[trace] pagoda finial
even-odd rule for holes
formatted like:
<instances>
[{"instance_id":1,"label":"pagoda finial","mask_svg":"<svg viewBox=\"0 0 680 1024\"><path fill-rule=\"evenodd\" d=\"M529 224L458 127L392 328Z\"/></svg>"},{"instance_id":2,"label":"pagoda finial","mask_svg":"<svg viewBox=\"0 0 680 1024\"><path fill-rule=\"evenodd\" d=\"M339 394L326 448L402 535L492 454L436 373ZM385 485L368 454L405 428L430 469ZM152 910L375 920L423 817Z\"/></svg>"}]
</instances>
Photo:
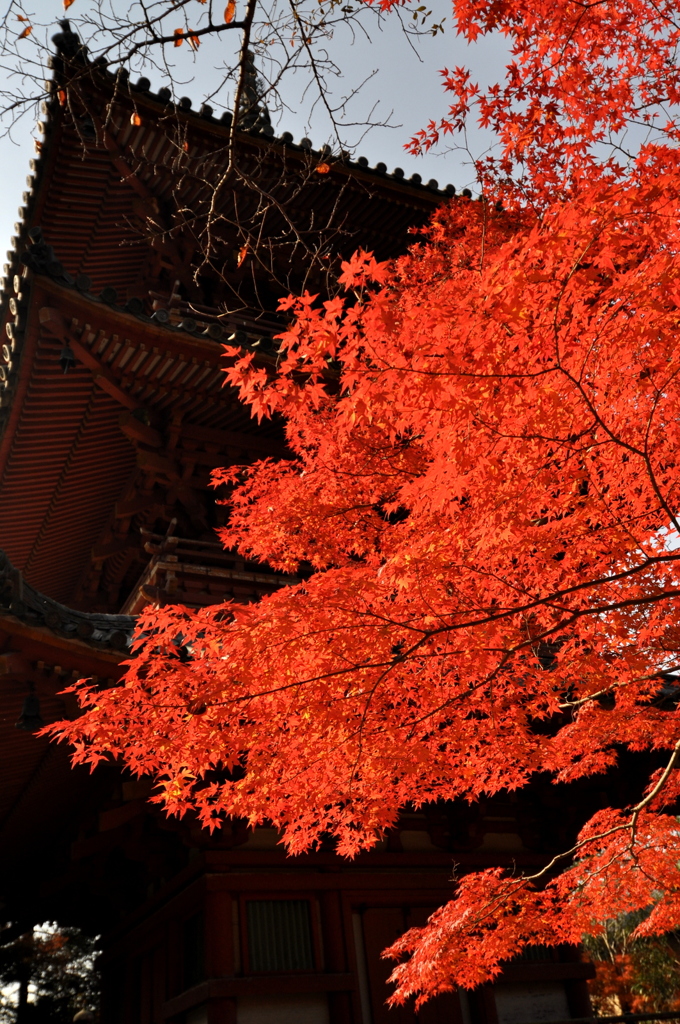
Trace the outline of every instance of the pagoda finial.
<instances>
[{"instance_id":1,"label":"pagoda finial","mask_svg":"<svg viewBox=\"0 0 680 1024\"><path fill-rule=\"evenodd\" d=\"M254 61L254 54L250 51L246 51L243 69L243 86L238 115L238 123L240 128L249 129L257 125L262 127L272 123L264 96L265 90L263 82L258 76Z\"/></svg>"},{"instance_id":2,"label":"pagoda finial","mask_svg":"<svg viewBox=\"0 0 680 1024\"><path fill-rule=\"evenodd\" d=\"M58 55L68 60L78 59L87 60L87 48L81 41L79 36L71 29L69 19L63 18L58 23L61 30L52 37L52 42L54 45Z\"/></svg>"}]
</instances>

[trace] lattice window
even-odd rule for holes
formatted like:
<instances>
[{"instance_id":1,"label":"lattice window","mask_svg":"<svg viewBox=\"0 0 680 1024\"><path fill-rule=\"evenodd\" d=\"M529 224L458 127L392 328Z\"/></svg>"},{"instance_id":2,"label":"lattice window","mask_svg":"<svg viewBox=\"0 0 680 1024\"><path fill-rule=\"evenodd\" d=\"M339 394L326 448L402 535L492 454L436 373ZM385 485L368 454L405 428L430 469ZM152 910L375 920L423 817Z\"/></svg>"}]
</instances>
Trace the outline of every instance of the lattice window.
<instances>
[{"instance_id":1,"label":"lattice window","mask_svg":"<svg viewBox=\"0 0 680 1024\"><path fill-rule=\"evenodd\" d=\"M274 972L314 970L314 959L310 904L308 900L247 900L246 907L248 959L251 972Z\"/></svg>"}]
</instances>

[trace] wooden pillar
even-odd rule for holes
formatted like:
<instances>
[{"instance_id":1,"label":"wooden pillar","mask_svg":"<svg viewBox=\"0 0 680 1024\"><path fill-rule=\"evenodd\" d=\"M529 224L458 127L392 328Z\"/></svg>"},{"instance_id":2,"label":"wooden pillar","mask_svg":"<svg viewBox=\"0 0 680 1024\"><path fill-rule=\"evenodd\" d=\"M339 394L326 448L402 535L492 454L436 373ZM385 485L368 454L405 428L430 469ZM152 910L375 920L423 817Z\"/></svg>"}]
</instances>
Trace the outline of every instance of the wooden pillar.
<instances>
[{"instance_id":1,"label":"wooden pillar","mask_svg":"<svg viewBox=\"0 0 680 1024\"><path fill-rule=\"evenodd\" d=\"M461 1009L460 998L458 992L448 992L437 996L429 1000L417 1013L418 1024L463 1024L463 1018Z\"/></svg>"},{"instance_id":2,"label":"wooden pillar","mask_svg":"<svg viewBox=\"0 0 680 1024\"><path fill-rule=\"evenodd\" d=\"M319 900L320 905L325 968L326 973L346 973L348 968L347 940L345 934L340 893L336 891L326 891L321 894ZM330 1024L353 1024L351 997L350 992L330 992L328 996Z\"/></svg>"},{"instance_id":3,"label":"wooden pillar","mask_svg":"<svg viewBox=\"0 0 680 1024\"><path fill-rule=\"evenodd\" d=\"M485 984L469 992L468 996L473 1024L498 1024L498 1017L495 999L493 984Z\"/></svg>"},{"instance_id":4,"label":"wooden pillar","mask_svg":"<svg viewBox=\"0 0 680 1024\"><path fill-rule=\"evenodd\" d=\"M393 990L386 982L394 967L394 963L383 959L381 955L384 949L391 945L405 931L405 921L403 909L395 907L367 908L362 915L362 926L366 957L366 964L370 994L372 1024L416 1024L416 1017L412 1006L396 1006L389 1009L385 1002Z\"/></svg>"},{"instance_id":5,"label":"wooden pillar","mask_svg":"<svg viewBox=\"0 0 680 1024\"><path fill-rule=\"evenodd\" d=\"M123 961L112 961L104 958L101 967L102 974L101 1007L101 1024L122 1024L124 1019L126 988L125 965Z\"/></svg>"},{"instance_id":6,"label":"wooden pillar","mask_svg":"<svg viewBox=\"0 0 680 1024\"><path fill-rule=\"evenodd\" d=\"M30 978L30 971L27 965L21 965L19 972L19 985L18 1000L16 1020L17 1024L26 1024L29 1015L28 1000L28 989Z\"/></svg>"},{"instance_id":7,"label":"wooden pillar","mask_svg":"<svg viewBox=\"0 0 680 1024\"><path fill-rule=\"evenodd\" d=\"M174 918L168 925L166 935L167 961L167 997L170 998L179 994L182 989L183 972L182 939L179 923Z\"/></svg>"},{"instance_id":8,"label":"wooden pillar","mask_svg":"<svg viewBox=\"0 0 680 1024\"><path fill-rule=\"evenodd\" d=\"M140 1024L153 1024L153 996L152 973L152 955L149 953L140 958Z\"/></svg>"},{"instance_id":9,"label":"wooden pillar","mask_svg":"<svg viewBox=\"0 0 680 1024\"><path fill-rule=\"evenodd\" d=\"M205 909L205 970L206 978L216 978L235 975L234 937L232 919L232 899L231 894L211 885L212 880L208 878Z\"/></svg>"},{"instance_id":10,"label":"wooden pillar","mask_svg":"<svg viewBox=\"0 0 680 1024\"><path fill-rule=\"evenodd\" d=\"M237 1003L236 999L221 998L210 1000L207 1006L207 1024L236 1024L237 1018Z\"/></svg>"},{"instance_id":11,"label":"wooden pillar","mask_svg":"<svg viewBox=\"0 0 680 1024\"><path fill-rule=\"evenodd\" d=\"M151 1018L154 1024L163 1024L163 1006L167 996L167 982L166 978L167 958L167 947L159 944L154 949L151 956L152 1011Z\"/></svg>"},{"instance_id":12,"label":"wooden pillar","mask_svg":"<svg viewBox=\"0 0 680 1024\"><path fill-rule=\"evenodd\" d=\"M593 1012L588 989L587 983L583 978L565 981L565 987L570 1013L574 1018L591 1016Z\"/></svg>"},{"instance_id":13,"label":"wooden pillar","mask_svg":"<svg viewBox=\"0 0 680 1024\"><path fill-rule=\"evenodd\" d=\"M347 969L347 948L340 897L340 893L336 891L326 891L320 895L320 902L325 965L326 971L333 973L344 973Z\"/></svg>"}]
</instances>

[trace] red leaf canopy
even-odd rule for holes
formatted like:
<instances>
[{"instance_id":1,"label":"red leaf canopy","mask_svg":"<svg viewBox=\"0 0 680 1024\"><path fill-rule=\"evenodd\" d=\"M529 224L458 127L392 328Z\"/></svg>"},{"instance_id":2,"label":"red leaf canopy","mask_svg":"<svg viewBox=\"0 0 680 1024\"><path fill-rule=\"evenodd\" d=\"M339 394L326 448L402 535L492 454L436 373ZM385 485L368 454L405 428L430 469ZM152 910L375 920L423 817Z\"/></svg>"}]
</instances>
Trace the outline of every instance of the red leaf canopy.
<instances>
[{"instance_id":1,"label":"red leaf canopy","mask_svg":"<svg viewBox=\"0 0 680 1024\"><path fill-rule=\"evenodd\" d=\"M75 760L93 763L112 755L159 780L158 798L174 814L194 809L209 828L230 814L275 824L294 853L330 834L348 857L376 841L406 803L482 796L525 786L540 771L563 783L605 772L625 750L657 752L659 771L640 782L636 805L604 809L584 825L574 847L531 878L492 870L463 877L453 901L395 944L397 1001L487 980L527 943L574 942L620 912L653 908L640 929L653 933L680 927L680 832L678 824L680 721L674 700L660 701L661 674L680 668L680 351L680 227L678 13L673 5L634 0L583 3L454 1L454 25L467 39L502 31L514 54L504 82L482 93L463 68L444 74L455 101L448 117L423 131L414 148L465 126L473 110L497 133L498 156L477 166L487 201L457 201L438 212L426 241L389 267L360 252L342 268L343 295L324 302L308 294L284 304L292 315L275 374L233 349L228 376L256 417L283 415L293 458L215 474L232 488L230 526L222 539L248 557L306 578L251 606L156 610L144 614L124 687L105 691L80 683L83 717L51 729L75 745ZM633 126L654 129L627 155L622 132Z\"/></svg>"},{"instance_id":2,"label":"red leaf canopy","mask_svg":"<svg viewBox=\"0 0 680 1024\"><path fill-rule=\"evenodd\" d=\"M344 269L346 296L318 304L309 294L292 303L295 320L282 339L282 360L274 377L234 350L228 375L257 415L284 414L293 460L216 474L218 482L237 479L225 543L286 573L313 566L310 578L246 608L166 609L145 613L125 686L104 692L79 684L85 715L54 730L74 743L80 762L119 755L133 771L155 774L169 812L195 808L209 827L227 813L275 823L293 853L331 832L346 856L372 844L405 803L478 796L524 786L537 770L563 781L605 771L621 748L675 752L680 740L679 715L658 705L659 672L678 663L680 382L680 205L672 175L647 187L599 184L544 214L498 212L486 203L460 202L440 212L427 241L388 269L361 252ZM647 928L680 926L678 823L661 809L675 801L680 781L672 760L668 770L641 784L637 810L610 809L585 825L577 849L557 865L564 873L530 880L489 872L464 878L458 895L422 932L408 933L397 949L414 953L397 971L399 997L482 981L524 943L570 941L618 910L658 904Z\"/></svg>"}]
</instances>

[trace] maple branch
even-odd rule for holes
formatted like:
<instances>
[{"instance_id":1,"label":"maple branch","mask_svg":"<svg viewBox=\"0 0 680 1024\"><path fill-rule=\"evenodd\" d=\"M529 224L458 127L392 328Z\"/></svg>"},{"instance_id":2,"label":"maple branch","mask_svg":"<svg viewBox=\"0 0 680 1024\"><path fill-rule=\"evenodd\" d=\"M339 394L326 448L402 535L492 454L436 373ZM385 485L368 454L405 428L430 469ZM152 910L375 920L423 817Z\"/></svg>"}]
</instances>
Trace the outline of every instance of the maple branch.
<instances>
[{"instance_id":1,"label":"maple branch","mask_svg":"<svg viewBox=\"0 0 680 1024\"><path fill-rule=\"evenodd\" d=\"M208 242L210 246L210 226L214 220L217 198L231 173L234 159L234 150L239 121L240 108L245 88L246 68L250 44L250 35L258 0L247 0L246 16L243 22L243 34L239 58L239 74L235 93L227 151L228 155L227 164L213 192L208 218Z\"/></svg>"},{"instance_id":2,"label":"maple branch","mask_svg":"<svg viewBox=\"0 0 680 1024\"><path fill-rule=\"evenodd\" d=\"M598 580L585 582L560 591L556 591L550 595L498 613L458 623L452 623L434 630L420 630L416 627L405 624L404 628L424 633L424 639L444 633L500 621L545 605L556 605L559 599L574 593L627 578L655 563L680 560L680 555L652 556L644 564ZM540 639L557 631L584 616L597 615L627 607L658 602L674 597L680 596L680 590L669 590L659 594L633 598L589 608L575 610L563 609L569 618L560 622L534 639ZM519 646L526 646L524 642Z\"/></svg>"},{"instance_id":3,"label":"maple branch","mask_svg":"<svg viewBox=\"0 0 680 1024\"><path fill-rule=\"evenodd\" d=\"M127 53L127 59L131 58L151 45L162 45L170 44L177 45L178 40L189 40L203 36L220 34L225 31L246 29L246 19L218 25L211 24L203 28L190 29L164 36L158 36L153 32L151 38L146 38L131 46ZM104 53L119 47L120 43L112 44ZM160 21L164 15L155 20Z\"/></svg>"},{"instance_id":4,"label":"maple branch","mask_svg":"<svg viewBox=\"0 0 680 1024\"><path fill-rule=\"evenodd\" d=\"M387 661L371 661L355 662L348 666L307 677L266 690L211 703L211 707L237 703L349 674L371 669L382 669L386 672L407 661L416 653L420 657L442 658L450 656L449 653L424 655L419 650L432 637L477 625L498 621L534 608L551 599L547 598L494 615L462 623L450 624L431 630L424 630L405 622L394 622L395 626L409 631L422 633L421 637L403 653ZM680 590L672 590L660 595L636 598L591 608L586 608L567 613L568 617L529 639L521 642L506 652L509 656L557 632L561 632L582 617L589 615L599 615L604 612L680 596ZM291 639L281 641L277 646L299 645L301 635ZM390 621L371 611L365 611L358 614L381 621ZM673 560L680 559L679 555L672 556ZM659 673L653 673L648 678L653 678ZM651 561L666 560L660 557ZM351 630L351 625L344 628Z\"/></svg>"},{"instance_id":5,"label":"maple branch","mask_svg":"<svg viewBox=\"0 0 680 1024\"><path fill-rule=\"evenodd\" d=\"M328 100L327 92L320 78L318 68L313 56L308 38L303 27L301 30L301 36L302 44L309 57L313 76L316 83L323 104L329 117L331 123L335 129L335 114ZM295 0L288 0L293 16L295 23L300 21ZM340 144L340 138L336 139Z\"/></svg>"},{"instance_id":6,"label":"maple branch","mask_svg":"<svg viewBox=\"0 0 680 1024\"><path fill-rule=\"evenodd\" d=\"M589 846L602 841L622 831L631 830L633 843L638 818L640 813L658 794L664 786L680 755L680 740L678 740L661 777L651 792L632 809L632 816L630 820L579 841L570 848L553 856L550 861L539 870L531 875L523 875L514 883L510 883L507 889L490 902L475 915L475 920L479 923L493 918L500 908L504 907L510 899L529 885L539 882L551 874L558 864L568 858L572 858ZM614 853L608 863L598 869L600 874L618 860L618 854Z\"/></svg>"},{"instance_id":7,"label":"maple branch","mask_svg":"<svg viewBox=\"0 0 680 1024\"><path fill-rule=\"evenodd\" d=\"M634 832L640 812L656 797L666 783L680 756L680 740L678 740L674 747L670 758L659 780L650 793L631 809L632 815L630 820L598 834L579 841L569 849L554 856L549 863L538 872L529 876L523 876L522 883L534 882L542 879L562 860L579 852L587 846L608 838L616 833L630 829Z\"/></svg>"},{"instance_id":8,"label":"maple branch","mask_svg":"<svg viewBox=\"0 0 680 1024\"><path fill-rule=\"evenodd\" d=\"M596 421L609 437L614 444L636 455L644 461L652 487L662 507L668 516L676 531L680 532L680 523L659 490L650 462L648 454L644 451L616 436L605 423L587 395L581 382L576 380L565 368L561 367L562 372L577 388L583 399Z\"/></svg>"},{"instance_id":9,"label":"maple branch","mask_svg":"<svg viewBox=\"0 0 680 1024\"><path fill-rule=\"evenodd\" d=\"M665 669L661 669L649 674L638 676L623 683L615 682L608 687L588 695L575 701L568 701L559 705L560 709L565 710L579 706L605 695L618 688L639 682L662 678L667 674L680 671L680 663L671 667Z\"/></svg>"},{"instance_id":10,"label":"maple branch","mask_svg":"<svg viewBox=\"0 0 680 1024\"><path fill-rule=\"evenodd\" d=\"M631 826L634 831L640 812L651 803L664 787L671 773L677 762L680 755L680 741L679 739L674 748L671 756L662 774L654 787L633 809L633 817L631 822Z\"/></svg>"}]
</instances>

